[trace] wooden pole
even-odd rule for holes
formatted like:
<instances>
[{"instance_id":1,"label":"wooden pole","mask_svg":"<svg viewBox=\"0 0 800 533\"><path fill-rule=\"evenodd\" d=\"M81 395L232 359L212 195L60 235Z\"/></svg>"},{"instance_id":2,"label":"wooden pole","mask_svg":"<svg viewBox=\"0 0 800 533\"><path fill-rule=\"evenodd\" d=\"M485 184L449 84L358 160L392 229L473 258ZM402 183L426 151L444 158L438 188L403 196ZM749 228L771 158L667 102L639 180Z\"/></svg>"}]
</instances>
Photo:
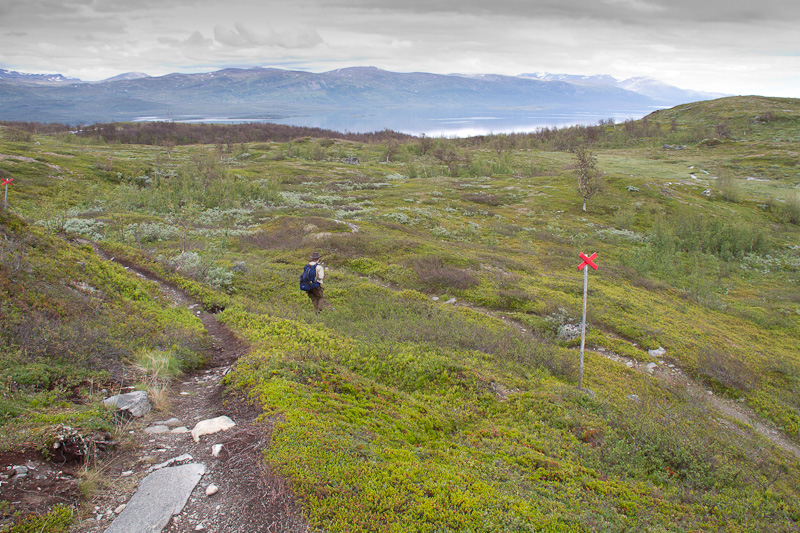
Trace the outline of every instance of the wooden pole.
<instances>
[{"instance_id":1,"label":"wooden pole","mask_svg":"<svg viewBox=\"0 0 800 533\"><path fill-rule=\"evenodd\" d=\"M584 272L584 280L583 303L582 323L581 332L580 362L579 371L579 390L583 389L584 357L585 336L587 303L588 273L588 265L583 268Z\"/></svg>"}]
</instances>

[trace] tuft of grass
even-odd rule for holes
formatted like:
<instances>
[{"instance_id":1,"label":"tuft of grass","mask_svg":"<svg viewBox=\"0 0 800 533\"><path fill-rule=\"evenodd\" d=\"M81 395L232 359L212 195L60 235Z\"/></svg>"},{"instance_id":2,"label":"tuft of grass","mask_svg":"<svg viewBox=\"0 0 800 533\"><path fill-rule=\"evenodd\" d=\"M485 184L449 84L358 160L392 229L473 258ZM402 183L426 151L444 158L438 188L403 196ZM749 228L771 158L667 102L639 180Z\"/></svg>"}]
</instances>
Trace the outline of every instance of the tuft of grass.
<instances>
[{"instance_id":1,"label":"tuft of grass","mask_svg":"<svg viewBox=\"0 0 800 533\"><path fill-rule=\"evenodd\" d=\"M171 382L182 374L182 363L172 351L146 350L137 354L134 366L142 375L142 382L148 393L150 399L156 409L160 411L167 411L170 406L169 387Z\"/></svg>"}]
</instances>

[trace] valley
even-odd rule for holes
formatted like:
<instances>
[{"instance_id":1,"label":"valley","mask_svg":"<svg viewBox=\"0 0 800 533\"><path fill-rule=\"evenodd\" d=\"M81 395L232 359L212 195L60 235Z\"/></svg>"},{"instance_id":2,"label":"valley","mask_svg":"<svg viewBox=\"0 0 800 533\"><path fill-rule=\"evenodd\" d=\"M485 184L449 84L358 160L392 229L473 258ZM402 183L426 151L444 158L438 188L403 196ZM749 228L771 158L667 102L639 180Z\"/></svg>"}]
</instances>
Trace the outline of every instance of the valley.
<instances>
[{"instance_id":1,"label":"valley","mask_svg":"<svg viewBox=\"0 0 800 533\"><path fill-rule=\"evenodd\" d=\"M636 120L601 120L595 125L460 138L416 137L386 131L369 136L239 125L115 123L70 130L27 123L0 123L0 175L14 178L8 189L8 208L0 211L0 454L34 451L47 457L67 426L88 441L105 443L70 466L72 493L64 500L21 510L4 492L18 480L0 470L0 531L82 531L107 493L130 494L136 488L119 476L117 462L145 445L128 432L191 410L174 391L217 366L210 319L248 349L236 349L213 401L258 413L257 457L310 532L538 531L799 531L800 357L800 102L792 99L733 97L666 108ZM124 386L149 392L155 412L127 427L101 400ZM329 310L316 314L297 280L311 252L322 253ZM584 390L577 388L583 273L577 270L580 252L597 253L598 270L589 274ZM582 207L576 146L588 151L597 191ZM192 303L178 306L166 285Z\"/></svg>"}]
</instances>

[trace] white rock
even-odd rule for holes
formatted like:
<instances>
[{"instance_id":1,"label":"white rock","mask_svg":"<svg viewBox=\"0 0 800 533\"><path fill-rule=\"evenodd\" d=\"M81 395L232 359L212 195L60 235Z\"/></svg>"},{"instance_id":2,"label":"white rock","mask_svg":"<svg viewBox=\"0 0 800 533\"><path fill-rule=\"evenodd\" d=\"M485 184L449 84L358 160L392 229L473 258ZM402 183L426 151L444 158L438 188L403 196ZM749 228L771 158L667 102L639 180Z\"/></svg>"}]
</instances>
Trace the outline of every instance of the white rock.
<instances>
[{"instance_id":1,"label":"white rock","mask_svg":"<svg viewBox=\"0 0 800 533\"><path fill-rule=\"evenodd\" d=\"M174 434L180 434L189 432L188 428L184 426L173 428L170 432Z\"/></svg>"},{"instance_id":2,"label":"white rock","mask_svg":"<svg viewBox=\"0 0 800 533\"><path fill-rule=\"evenodd\" d=\"M207 496L211 496L217 493L219 490L218 486L215 485L215 484L211 484L206 488L205 492Z\"/></svg>"},{"instance_id":3,"label":"white rock","mask_svg":"<svg viewBox=\"0 0 800 533\"><path fill-rule=\"evenodd\" d=\"M651 362L646 365L647 370L651 373L653 373L655 369L656 369L658 365L656 364L657 363Z\"/></svg>"},{"instance_id":4,"label":"white rock","mask_svg":"<svg viewBox=\"0 0 800 533\"><path fill-rule=\"evenodd\" d=\"M456 302L456 298L452 298L443 303L448 304L455 304Z\"/></svg>"},{"instance_id":5,"label":"white rock","mask_svg":"<svg viewBox=\"0 0 800 533\"><path fill-rule=\"evenodd\" d=\"M170 459L162 463L153 466L148 469L148 472L153 472L171 465L177 462L190 461L194 458L188 453Z\"/></svg>"},{"instance_id":6,"label":"white rock","mask_svg":"<svg viewBox=\"0 0 800 533\"><path fill-rule=\"evenodd\" d=\"M133 475L134 472L129 470L130 471L124 471L121 473L121 477L128 477L132 475Z\"/></svg>"},{"instance_id":7,"label":"white rock","mask_svg":"<svg viewBox=\"0 0 800 533\"><path fill-rule=\"evenodd\" d=\"M191 432L194 441L199 443L199 438L204 435L212 434L220 431L224 431L233 427L236 425L228 416L221 416L216 418L201 421L197 423Z\"/></svg>"},{"instance_id":8,"label":"white rock","mask_svg":"<svg viewBox=\"0 0 800 533\"><path fill-rule=\"evenodd\" d=\"M634 364L632 361L628 361L627 363L626 361L626 366L630 368L631 368L635 365Z\"/></svg>"},{"instance_id":9,"label":"white rock","mask_svg":"<svg viewBox=\"0 0 800 533\"><path fill-rule=\"evenodd\" d=\"M625 397L628 399L634 401L638 401L639 399L638 395L634 394L630 394Z\"/></svg>"},{"instance_id":10,"label":"white rock","mask_svg":"<svg viewBox=\"0 0 800 533\"><path fill-rule=\"evenodd\" d=\"M200 531L205 529L204 525L203 524L199 524L193 529L196 531Z\"/></svg>"},{"instance_id":11,"label":"white rock","mask_svg":"<svg viewBox=\"0 0 800 533\"><path fill-rule=\"evenodd\" d=\"M663 347L659 346L657 349L653 350L649 350L648 353L651 357L658 358L662 357L666 352L666 351Z\"/></svg>"},{"instance_id":12,"label":"white rock","mask_svg":"<svg viewBox=\"0 0 800 533\"><path fill-rule=\"evenodd\" d=\"M214 457L218 457L220 453L223 448L223 444L216 444L212 446L212 454Z\"/></svg>"},{"instance_id":13,"label":"white rock","mask_svg":"<svg viewBox=\"0 0 800 533\"><path fill-rule=\"evenodd\" d=\"M126 508L127 504L121 504L121 505L117 507L114 511L115 514L119 514Z\"/></svg>"}]
</instances>

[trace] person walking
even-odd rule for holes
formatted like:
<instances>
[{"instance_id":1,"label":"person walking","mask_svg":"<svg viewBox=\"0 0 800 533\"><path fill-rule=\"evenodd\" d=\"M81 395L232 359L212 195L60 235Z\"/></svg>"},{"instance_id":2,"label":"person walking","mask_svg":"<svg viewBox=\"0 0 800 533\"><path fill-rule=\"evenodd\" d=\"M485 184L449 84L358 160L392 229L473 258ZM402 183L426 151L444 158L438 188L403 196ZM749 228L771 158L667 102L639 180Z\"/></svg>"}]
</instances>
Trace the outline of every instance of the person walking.
<instances>
[{"instance_id":1,"label":"person walking","mask_svg":"<svg viewBox=\"0 0 800 533\"><path fill-rule=\"evenodd\" d=\"M308 295L312 302L317 313L321 312L324 307L328 306L327 302L324 297L324 293L323 284L325 272L324 268L321 262L321 256L319 252L314 252L304 270L301 280L300 286L302 290L307 291Z\"/></svg>"}]
</instances>

